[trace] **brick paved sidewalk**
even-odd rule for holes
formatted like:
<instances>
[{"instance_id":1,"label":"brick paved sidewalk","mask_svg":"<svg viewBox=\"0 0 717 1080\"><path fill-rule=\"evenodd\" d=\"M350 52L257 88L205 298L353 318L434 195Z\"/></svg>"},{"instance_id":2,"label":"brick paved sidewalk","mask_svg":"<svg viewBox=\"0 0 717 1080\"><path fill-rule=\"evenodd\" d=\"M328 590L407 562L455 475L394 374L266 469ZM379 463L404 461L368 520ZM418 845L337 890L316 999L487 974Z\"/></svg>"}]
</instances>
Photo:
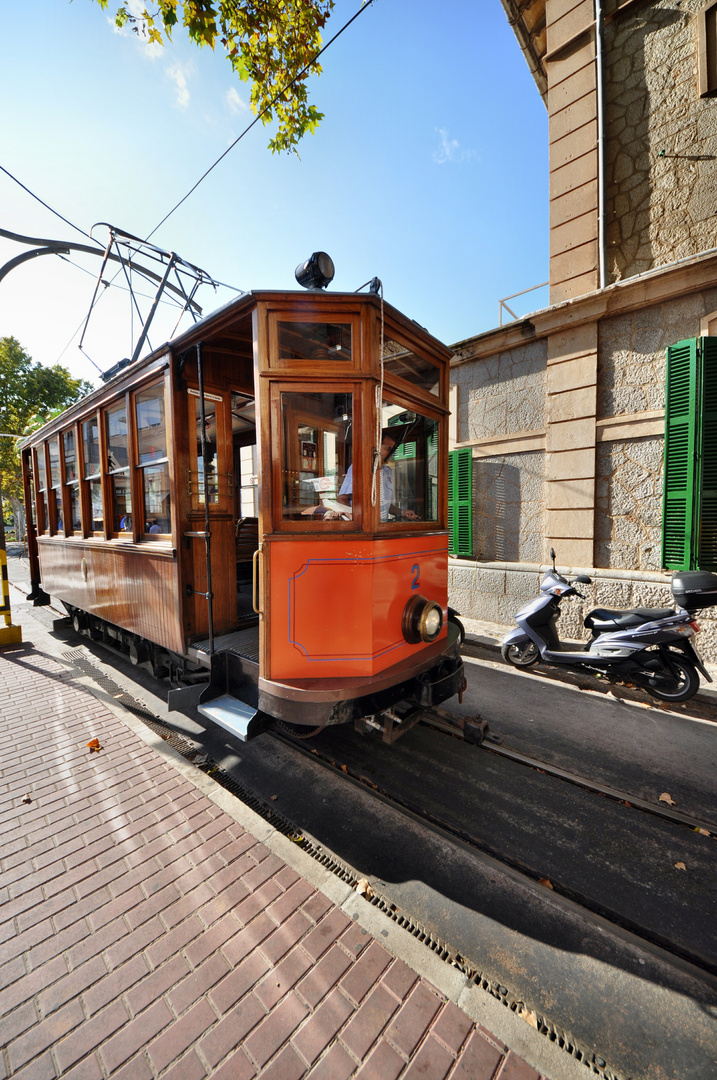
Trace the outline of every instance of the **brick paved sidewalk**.
<instances>
[{"instance_id":1,"label":"brick paved sidewalk","mask_svg":"<svg viewBox=\"0 0 717 1080\"><path fill-rule=\"evenodd\" d=\"M477 1024L245 828L193 782L191 768L178 769L170 752L154 749L67 669L29 645L0 653L1 818L0 880L0 1078L98 1080L103 1077L239 1080L259 1076L268 1080L320 1080L418 1078L429 1080L538 1080L538 1073ZM93 753L85 744L97 737L103 749Z\"/></svg>"}]
</instances>

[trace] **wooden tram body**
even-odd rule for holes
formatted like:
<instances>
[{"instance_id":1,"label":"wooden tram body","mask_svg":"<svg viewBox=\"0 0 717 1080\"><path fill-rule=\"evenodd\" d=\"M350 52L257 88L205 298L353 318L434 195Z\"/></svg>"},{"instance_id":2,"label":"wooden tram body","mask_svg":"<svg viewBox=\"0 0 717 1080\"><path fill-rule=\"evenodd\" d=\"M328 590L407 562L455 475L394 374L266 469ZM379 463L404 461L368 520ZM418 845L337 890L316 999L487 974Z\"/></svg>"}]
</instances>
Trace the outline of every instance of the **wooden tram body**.
<instances>
[{"instance_id":1,"label":"wooden tram body","mask_svg":"<svg viewBox=\"0 0 717 1080\"><path fill-rule=\"evenodd\" d=\"M448 349L374 294L250 292L206 318L180 337L131 365L24 441L22 448L33 596L39 602L49 593L64 603L78 629L128 650L133 660L171 673L176 685L169 698L176 708L191 697L203 712L244 739L257 732L268 717L313 727L379 715L400 701L432 706L463 689L458 630L447 615ZM389 432L394 457L376 468L381 431ZM211 680L194 689L190 679L208 668Z\"/></svg>"}]
</instances>

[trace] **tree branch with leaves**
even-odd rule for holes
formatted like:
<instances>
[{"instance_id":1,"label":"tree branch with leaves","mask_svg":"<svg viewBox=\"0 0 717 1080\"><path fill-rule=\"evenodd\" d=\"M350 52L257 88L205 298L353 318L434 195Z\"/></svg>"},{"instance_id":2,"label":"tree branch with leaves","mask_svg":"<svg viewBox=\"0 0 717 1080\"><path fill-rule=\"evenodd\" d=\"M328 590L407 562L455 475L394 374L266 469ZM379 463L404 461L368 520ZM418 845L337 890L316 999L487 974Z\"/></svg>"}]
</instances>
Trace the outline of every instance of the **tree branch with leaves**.
<instances>
[{"instance_id":1,"label":"tree branch with leaves","mask_svg":"<svg viewBox=\"0 0 717 1080\"><path fill-rule=\"evenodd\" d=\"M250 98L252 111L261 117L264 124L277 120L276 136L269 141L271 151L293 151L304 134L315 131L324 114L308 103L307 82L309 76L321 73L321 65L313 59L321 48L321 33L334 5L334 0L159 0L154 12L144 9L138 16L122 5L114 15L117 27L130 26L150 44L162 45L171 39L174 28L181 23L191 40L201 47L222 48L234 71L241 80L251 85ZM110 0L93 0L105 10Z\"/></svg>"}]
</instances>

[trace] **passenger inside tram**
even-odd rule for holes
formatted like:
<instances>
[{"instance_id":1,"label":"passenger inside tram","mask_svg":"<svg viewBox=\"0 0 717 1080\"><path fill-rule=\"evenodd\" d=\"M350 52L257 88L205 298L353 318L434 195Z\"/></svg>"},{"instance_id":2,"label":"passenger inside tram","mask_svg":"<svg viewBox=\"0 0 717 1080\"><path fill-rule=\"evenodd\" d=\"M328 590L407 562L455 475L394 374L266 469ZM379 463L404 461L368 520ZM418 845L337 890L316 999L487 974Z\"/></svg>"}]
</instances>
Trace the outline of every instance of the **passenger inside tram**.
<instances>
[{"instance_id":1,"label":"passenger inside tram","mask_svg":"<svg viewBox=\"0 0 717 1080\"><path fill-rule=\"evenodd\" d=\"M381 470L380 521L385 522L392 518L407 521L413 521L418 520L418 515L411 509L402 509L395 504L394 483L394 473L387 463L401 440L395 429L387 428L383 430L380 450ZM336 500L347 507L351 507L353 487L353 468L350 464ZM338 518L342 515L337 511L330 511L326 515L327 519Z\"/></svg>"}]
</instances>

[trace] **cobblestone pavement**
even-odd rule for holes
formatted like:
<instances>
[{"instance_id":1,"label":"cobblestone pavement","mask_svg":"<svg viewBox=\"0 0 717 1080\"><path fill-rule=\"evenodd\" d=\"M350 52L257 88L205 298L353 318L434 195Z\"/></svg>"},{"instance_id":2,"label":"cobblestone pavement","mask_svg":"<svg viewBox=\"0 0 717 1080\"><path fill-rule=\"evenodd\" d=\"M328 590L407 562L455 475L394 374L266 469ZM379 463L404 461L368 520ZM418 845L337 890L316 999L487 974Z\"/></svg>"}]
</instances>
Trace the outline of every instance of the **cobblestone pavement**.
<instances>
[{"instance_id":1,"label":"cobblestone pavement","mask_svg":"<svg viewBox=\"0 0 717 1080\"><path fill-rule=\"evenodd\" d=\"M113 709L84 687L77 674L27 643L0 653L1 812L0 879L0 1076L37 1080L56 1077L191 1080L241 1080L261 1075L265 1080L426 1078L430 1080L538 1080L540 1074L395 955L212 799L166 752L152 747Z\"/></svg>"}]
</instances>

